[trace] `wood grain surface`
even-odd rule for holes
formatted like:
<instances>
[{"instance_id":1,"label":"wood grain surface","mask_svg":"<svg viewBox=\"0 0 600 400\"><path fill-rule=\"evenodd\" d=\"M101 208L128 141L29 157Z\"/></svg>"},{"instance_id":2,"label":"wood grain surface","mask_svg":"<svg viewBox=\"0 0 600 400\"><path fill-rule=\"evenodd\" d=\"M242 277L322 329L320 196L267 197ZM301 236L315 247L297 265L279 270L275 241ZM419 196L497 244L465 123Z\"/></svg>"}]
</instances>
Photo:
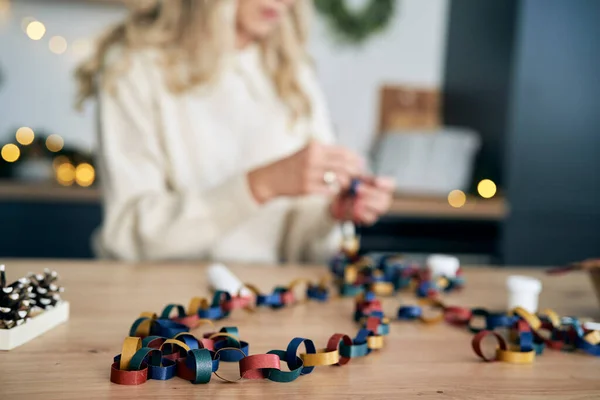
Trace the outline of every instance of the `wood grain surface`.
<instances>
[{"instance_id":1,"label":"wood grain surface","mask_svg":"<svg viewBox=\"0 0 600 400\"><path fill-rule=\"evenodd\" d=\"M322 367L292 383L283 384L266 381L246 381L236 384L224 384L214 377L209 385L195 385L178 378L167 381L150 381L138 387L119 386L109 382L109 370L113 355L117 355L132 323L141 311L160 311L166 303L187 303L192 296L208 294L204 266L195 264L164 264L132 265L97 262L30 262L5 260L9 277L14 280L30 271L40 271L45 267L56 269L66 290L64 297L71 302L71 317L69 322L10 352L0 352L0 399L139 399L222 398L254 398L383 399L590 399L600 397L599 359L585 354L547 351L531 365L513 365L505 363L482 363L470 348L471 333L446 325L425 326L417 322L393 322L384 349L361 359L356 359L343 367ZM264 309L253 315L239 310L217 325L238 326L242 339L250 342L250 353L255 354L274 349L283 349L295 335L313 339L318 347L324 347L328 338L335 332L355 334L358 328L352 321L353 299L335 299L326 304L308 303L277 311ZM506 303L505 277L516 272L542 278L544 286L540 301L541 308L550 307L563 314L600 318L600 314L587 274L573 274L562 277L545 277L540 270L517 269L466 268L467 285L465 291L445 296L448 304L479 306L502 310ZM300 267L234 266L233 270L242 280L253 283L265 291L298 277L316 279L326 273L325 267ZM399 305L415 302L412 294L404 293L382 302L387 315L394 315ZM236 373L233 366L226 373Z\"/></svg>"}]
</instances>

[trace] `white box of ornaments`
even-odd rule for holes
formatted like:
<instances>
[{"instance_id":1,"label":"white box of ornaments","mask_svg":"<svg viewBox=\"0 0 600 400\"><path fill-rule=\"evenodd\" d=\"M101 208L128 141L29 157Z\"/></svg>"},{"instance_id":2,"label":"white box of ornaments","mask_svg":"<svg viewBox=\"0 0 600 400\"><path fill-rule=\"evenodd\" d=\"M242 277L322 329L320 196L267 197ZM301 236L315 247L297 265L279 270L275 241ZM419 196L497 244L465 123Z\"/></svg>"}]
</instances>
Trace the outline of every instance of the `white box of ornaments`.
<instances>
[{"instance_id":1,"label":"white box of ornaments","mask_svg":"<svg viewBox=\"0 0 600 400\"><path fill-rule=\"evenodd\" d=\"M65 290L57 284L58 275L55 271L45 270L43 274L30 274L10 284L6 282L5 265L0 265L0 350L11 350L41 335L69 319L69 303L63 300L60 294Z\"/></svg>"}]
</instances>

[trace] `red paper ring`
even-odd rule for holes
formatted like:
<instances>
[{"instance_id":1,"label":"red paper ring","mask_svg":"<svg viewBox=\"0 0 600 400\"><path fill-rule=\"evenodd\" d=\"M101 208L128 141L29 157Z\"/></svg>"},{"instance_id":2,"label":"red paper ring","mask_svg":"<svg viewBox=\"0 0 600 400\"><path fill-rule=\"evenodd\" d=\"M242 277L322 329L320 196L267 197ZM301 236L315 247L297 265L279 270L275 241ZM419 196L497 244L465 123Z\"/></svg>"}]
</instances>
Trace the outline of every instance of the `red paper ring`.
<instances>
[{"instance_id":1,"label":"red paper ring","mask_svg":"<svg viewBox=\"0 0 600 400\"><path fill-rule=\"evenodd\" d=\"M242 308L246 308L250 306L251 299L249 297L233 296L231 296L233 297L229 300L222 303L221 307L224 311L229 312L235 309Z\"/></svg>"},{"instance_id":2,"label":"red paper ring","mask_svg":"<svg viewBox=\"0 0 600 400\"><path fill-rule=\"evenodd\" d=\"M166 339L162 337L158 337L154 339L147 343L145 347L147 347L155 349L159 349L162 344Z\"/></svg>"},{"instance_id":3,"label":"red paper ring","mask_svg":"<svg viewBox=\"0 0 600 400\"><path fill-rule=\"evenodd\" d=\"M194 315L189 315L182 318L174 318L173 320L176 322L186 326L191 329L193 329L197 326L199 318L198 314L192 314Z\"/></svg>"},{"instance_id":4,"label":"red paper ring","mask_svg":"<svg viewBox=\"0 0 600 400\"><path fill-rule=\"evenodd\" d=\"M518 320L517 323L517 328L518 332L531 332L531 330L532 330L530 326L526 321L522 320Z\"/></svg>"},{"instance_id":5,"label":"red paper ring","mask_svg":"<svg viewBox=\"0 0 600 400\"><path fill-rule=\"evenodd\" d=\"M456 325L464 325L468 324L472 316L471 310L467 308L454 306L449 306L444 309L444 318L448 323Z\"/></svg>"},{"instance_id":6,"label":"red paper ring","mask_svg":"<svg viewBox=\"0 0 600 400\"><path fill-rule=\"evenodd\" d=\"M377 333L377 329L379 326L381 322L380 318L371 316L372 317L368 317L365 326L366 324L366 329L374 333Z\"/></svg>"},{"instance_id":7,"label":"red paper ring","mask_svg":"<svg viewBox=\"0 0 600 400\"><path fill-rule=\"evenodd\" d=\"M199 343L201 344L202 348L208 349L208 350L212 351L216 350L214 348L214 341L211 339L206 339L202 338L204 339L199 339Z\"/></svg>"},{"instance_id":8,"label":"red paper ring","mask_svg":"<svg viewBox=\"0 0 600 400\"><path fill-rule=\"evenodd\" d=\"M181 358L181 356L178 349L174 352L169 354L163 354L163 356L162 357L172 361L176 361Z\"/></svg>"},{"instance_id":9,"label":"red paper ring","mask_svg":"<svg viewBox=\"0 0 600 400\"><path fill-rule=\"evenodd\" d=\"M282 303L286 305L290 305L294 303L295 301L295 297L293 292L289 290L285 290L287 291L281 293L281 299Z\"/></svg>"},{"instance_id":10,"label":"red paper ring","mask_svg":"<svg viewBox=\"0 0 600 400\"><path fill-rule=\"evenodd\" d=\"M485 337L489 335L493 335L497 339L499 346L501 350L507 350L507 346L506 342L503 337L496 333L492 331L484 330L475 335L472 340L472 347L475 353L486 362L496 361L496 355L494 355L494 358L486 358L481 349L481 343Z\"/></svg>"},{"instance_id":11,"label":"red paper ring","mask_svg":"<svg viewBox=\"0 0 600 400\"><path fill-rule=\"evenodd\" d=\"M176 375L179 377L188 381L194 381L196 377L195 375L195 371L188 367L186 363L187 358L179 358L176 362Z\"/></svg>"},{"instance_id":12,"label":"red paper ring","mask_svg":"<svg viewBox=\"0 0 600 400\"><path fill-rule=\"evenodd\" d=\"M148 369L146 364L142 364L142 369L137 371L133 371L119 370L119 364L120 363L116 362L111 365L110 381L116 384L125 385L139 385L144 383L147 381L148 373Z\"/></svg>"},{"instance_id":13,"label":"red paper ring","mask_svg":"<svg viewBox=\"0 0 600 400\"><path fill-rule=\"evenodd\" d=\"M278 355L272 354L260 354L243 357L243 359L239 361L240 374L242 378L249 379L265 379L269 373L264 371L264 369L273 369L280 370L280 359Z\"/></svg>"},{"instance_id":14,"label":"red paper ring","mask_svg":"<svg viewBox=\"0 0 600 400\"><path fill-rule=\"evenodd\" d=\"M340 341L343 341L345 345L349 346L353 345L353 341L348 335L344 334L338 334L333 335L329 340L326 347L327 352L339 350L339 345ZM347 364L352 358L346 357L342 357L340 354L339 360L337 364L334 364L341 366Z\"/></svg>"}]
</instances>

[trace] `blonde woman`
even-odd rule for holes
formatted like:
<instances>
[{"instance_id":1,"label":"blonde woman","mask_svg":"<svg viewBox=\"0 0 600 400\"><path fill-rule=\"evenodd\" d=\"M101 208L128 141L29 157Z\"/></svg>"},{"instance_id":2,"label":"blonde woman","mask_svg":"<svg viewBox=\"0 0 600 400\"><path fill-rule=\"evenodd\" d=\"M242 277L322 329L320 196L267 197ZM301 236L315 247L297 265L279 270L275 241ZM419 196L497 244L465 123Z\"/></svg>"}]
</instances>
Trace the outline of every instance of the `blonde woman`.
<instances>
[{"instance_id":1,"label":"blonde woman","mask_svg":"<svg viewBox=\"0 0 600 400\"><path fill-rule=\"evenodd\" d=\"M262 263L320 261L332 255L341 240L335 222L350 216L356 223L371 224L388 208L393 184L384 178L365 178L354 201L342 195L352 179L363 174L363 160L353 152L335 145L326 105L305 51L308 0L141 0L129 2L131 12L126 21L109 32L102 40L96 56L78 69L82 101L95 95L99 101L99 157L104 196L104 222L96 241L98 252L103 256L127 260L208 259Z\"/></svg>"}]
</instances>

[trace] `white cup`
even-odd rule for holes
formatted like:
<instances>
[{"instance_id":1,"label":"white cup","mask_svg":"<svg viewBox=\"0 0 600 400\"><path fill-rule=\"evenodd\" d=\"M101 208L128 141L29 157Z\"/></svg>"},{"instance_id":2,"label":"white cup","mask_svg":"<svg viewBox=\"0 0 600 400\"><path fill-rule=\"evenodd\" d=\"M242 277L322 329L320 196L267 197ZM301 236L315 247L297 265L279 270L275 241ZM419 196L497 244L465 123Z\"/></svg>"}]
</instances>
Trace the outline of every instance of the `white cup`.
<instances>
[{"instance_id":1,"label":"white cup","mask_svg":"<svg viewBox=\"0 0 600 400\"><path fill-rule=\"evenodd\" d=\"M538 308L538 302L539 294L542 289L542 285L539 280L531 277L516 275L512 275L508 277L506 282L508 291L508 310L512 310L516 307L521 307L531 313L536 313Z\"/></svg>"},{"instance_id":2,"label":"white cup","mask_svg":"<svg viewBox=\"0 0 600 400\"><path fill-rule=\"evenodd\" d=\"M427 268L431 271L432 278L443 276L445 277L452 278L456 277L456 273L460 267L460 263L458 258L453 256L438 254L433 254L428 256L426 260L426 264Z\"/></svg>"}]
</instances>

